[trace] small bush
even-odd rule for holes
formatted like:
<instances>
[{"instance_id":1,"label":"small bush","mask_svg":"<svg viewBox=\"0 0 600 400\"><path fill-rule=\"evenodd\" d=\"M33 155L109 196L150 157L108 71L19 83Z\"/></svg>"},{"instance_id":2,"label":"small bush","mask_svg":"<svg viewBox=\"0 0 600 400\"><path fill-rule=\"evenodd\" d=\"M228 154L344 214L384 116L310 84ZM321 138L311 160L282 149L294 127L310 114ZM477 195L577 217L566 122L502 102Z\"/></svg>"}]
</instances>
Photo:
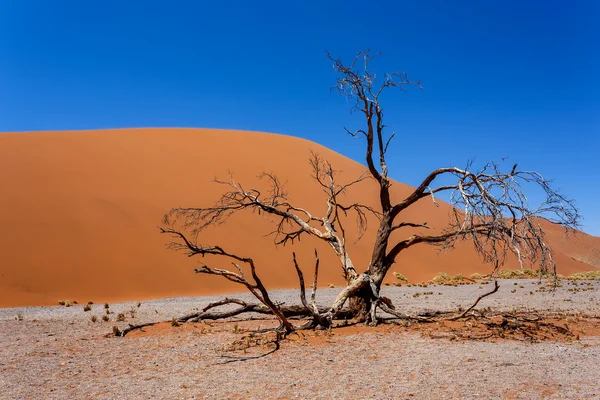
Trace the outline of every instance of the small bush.
<instances>
[{"instance_id":1,"label":"small bush","mask_svg":"<svg viewBox=\"0 0 600 400\"><path fill-rule=\"evenodd\" d=\"M91 317L91 321L94 323L96 323L98 319L97 316L94 315Z\"/></svg>"},{"instance_id":2,"label":"small bush","mask_svg":"<svg viewBox=\"0 0 600 400\"><path fill-rule=\"evenodd\" d=\"M108 322L110 319L108 315L104 315L102 318L103 321Z\"/></svg>"},{"instance_id":3,"label":"small bush","mask_svg":"<svg viewBox=\"0 0 600 400\"><path fill-rule=\"evenodd\" d=\"M532 269L524 269L524 275L528 276L526 277L534 278L538 276L539 274L538 272Z\"/></svg>"},{"instance_id":4,"label":"small bush","mask_svg":"<svg viewBox=\"0 0 600 400\"><path fill-rule=\"evenodd\" d=\"M91 310L91 306L88 304L86 305L84 305L83 310L85 312L89 311Z\"/></svg>"},{"instance_id":5,"label":"small bush","mask_svg":"<svg viewBox=\"0 0 600 400\"><path fill-rule=\"evenodd\" d=\"M498 271L498 277L502 279L517 279L522 278L525 276L524 275L521 271L517 270L502 270Z\"/></svg>"},{"instance_id":6,"label":"small bush","mask_svg":"<svg viewBox=\"0 0 600 400\"><path fill-rule=\"evenodd\" d=\"M470 278L474 280L479 280L483 279L483 276L478 273L475 273L470 275Z\"/></svg>"},{"instance_id":7,"label":"small bush","mask_svg":"<svg viewBox=\"0 0 600 400\"><path fill-rule=\"evenodd\" d=\"M439 274L432 279L432 281L438 284L444 284L450 281L451 279L451 278L447 273L441 272Z\"/></svg>"},{"instance_id":8,"label":"small bush","mask_svg":"<svg viewBox=\"0 0 600 400\"><path fill-rule=\"evenodd\" d=\"M125 314L123 313L119 313L117 316L117 321L120 322L121 322L125 321Z\"/></svg>"},{"instance_id":9,"label":"small bush","mask_svg":"<svg viewBox=\"0 0 600 400\"><path fill-rule=\"evenodd\" d=\"M104 306L105 309L109 309L110 305L107 303L105 303Z\"/></svg>"},{"instance_id":10,"label":"small bush","mask_svg":"<svg viewBox=\"0 0 600 400\"><path fill-rule=\"evenodd\" d=\"M179 327L181 325L179 321L174 317L173 317L171 321L171 325L174 327Z\"/></svg>"},{"instance_id":11,"label":"small bush","mask_svg":"<svg viewBox=\"0 0 600 400\"><path fill-rule=\"evenodd\" d=\"M596 280L600 279L600 270L595 270L597 271L589 271L577 273L571 275L566 279L573 280Z\"/></svg>"},{"instance_id":12,"label":"small bush","mask_svg":"<svg viewBox=\"0 0 600 400\"><path fill-rule=\"evenodd\" d=\"M403 282L407 283L409 282L407 278L400 273L399 272L395 272L393 273L396 278L397 279Z\"/></svg>"},{"instance_id":13,"label":"small bush","mask_svg":"<svg viewBox=\"0 0 600 400\"><path fill-rule=\"evenodd\" d=\"M120 336L122 332L121 332L117 326L113 326L112 328L113 332L113 335L116 336Z\"/></svg>"}]
</instances>

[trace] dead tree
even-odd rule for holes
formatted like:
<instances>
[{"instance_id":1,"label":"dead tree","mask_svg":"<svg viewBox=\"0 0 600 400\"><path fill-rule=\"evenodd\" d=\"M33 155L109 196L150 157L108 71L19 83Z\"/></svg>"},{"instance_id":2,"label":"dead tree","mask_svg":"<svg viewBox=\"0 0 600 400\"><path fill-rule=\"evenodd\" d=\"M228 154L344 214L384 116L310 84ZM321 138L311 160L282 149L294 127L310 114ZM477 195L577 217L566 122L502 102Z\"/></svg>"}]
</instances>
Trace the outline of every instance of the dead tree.
<instances>
[{"instance_id":1,"label":"dead tree","mask_svg":"<svg viewBox=\"0 0 600 400\"><path fill-rule=\"evenodd\" d=\"M471 241L482 258L495 269L504 263L507 255L512 254L521 262L539 266L542 271L555 271L555 265L540 223L541 217L568 228L577 227L580 216L573 203L551 187L550 182L537 172L518 170L516 164L508 173L501 170L502 162L490 162L477 170L470 163L464 168L451 167L435 169L405 199L392 199L390 192L391 182L386 161L388 148L394 136L386 134L381 95L392 90L406 91L409 86L421 88L420 82L410 81L405 73L384 74L380 80L369 68L375 56L369 50L360 52L348 65L326 53L338 75L335 89L353 102L351 111L364 115L364 126L356 130L345 129L350 136L364 138L367 171L355 180L342 184L337 182L336 173L331 164L316 154L310 156L313 178L327 196L324 214L318 215L291 203L283 186L276 175L264 174L259 177L266 180L270 189L267 193L245 188L231 176L227 181L215 180L228 189L213 207L201 208L174 208L165 215L163 232L175 236L172 247L186 250L189 255L214 255L249 263L256 284L249 284L236 273L204 267L195 272L217 274L244 285L285 324L285 317L269 299L267 291L261 283L250 259L227 253L217 246L203 247L196 244L205 228L218 225L236 213L252 211L272 217L275 227L273 232L275 245L285 245L305 235L326 242L339 260L347 285L329 307L317 307L314 301L317 273L313 285L313 302L309 305L305 297L303 276L294 259L301 286L301 299L307 315L313 318L314 324L329 327L347 301L356 321L377 322L376 309L392 310L391 304L380 296L380 288L389 270L403 251L415 245L428 244L451 248L457 241ZM377 218L379 224L369 265L355 266L347 250L344 222L348 213L355 213L360 234L364 232L369 214ZM423 222L402 220L402 213L416 203L430 199L436 204L436 196L447 194L453 209L447 226L443 231L429 235L421 234L430 227ZM367 179L374 179L378 185L380 203L377 209L358 203L345 204L341 197L347 190ZM538 208L530 208L525 192L531 185L542 189L546 198ZM403 240L391 241L392 232L407 232ZM447 181L450 176L454 183L435 185L441 180Z\"/></svg>"}]
</instances>

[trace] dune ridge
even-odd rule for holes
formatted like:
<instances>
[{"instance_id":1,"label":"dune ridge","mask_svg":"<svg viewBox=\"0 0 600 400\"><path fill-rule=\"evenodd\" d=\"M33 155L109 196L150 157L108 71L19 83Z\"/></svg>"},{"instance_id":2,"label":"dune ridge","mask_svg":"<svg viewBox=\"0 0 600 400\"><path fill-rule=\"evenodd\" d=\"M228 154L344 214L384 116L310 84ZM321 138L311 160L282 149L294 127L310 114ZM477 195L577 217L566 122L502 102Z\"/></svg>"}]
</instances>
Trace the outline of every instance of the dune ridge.
<instances>
[{"instance_id":1,"label":"dune ridge","mask_svg":"<svg viewBox=\"0 0 600 400\"><path fill-rule=\"evenodd\" d=\"M243 289L218 277L198 276L192 273L198 261L219 265L220 260L187 258L165 248L166 239L157 229L164 213L175 206L208 206L218 199L223 187L210 181L216 176L227 179L228 170L247 187L265 185L257 177L262 171L276 173L286 185L292 203L320 214L326 209L320 190L311 179L308 158L311 150L317 152L341 172L340 180L356 178L365 167L318 144L299 138L267 133L208 129L154 128L80 131L0 133L0 222L4 228L0 232L0 307L51 305L62 299L95 302L137 300L165 297L206 295L236 291ZM316 246L322 259L320 285L342 285L341 269L331 251L321 244L307 238L291 246L275 248L272 237L264 236L272 230L271 223L261 216L247 214L237 216L225 225L208 231L199 238L203 244L218 244L255 260L260 274L269 288L289 288L298 286L290 254L295 250L303 269L310 271L313 266L312 248ZM392 271L399 271L412 281L429 280L440 271L467 274L487 271L469 245L460 245L455 251L439 255L436 248L415 246L400 257ZM567 274L600 267L600 239L578 231L566 239L558 227L546 223L560 273ZM449 204L434 205L424 200L403 214L407 220L426 221L435 228L442 227L448 215ZM372 224L364 238L349 249L356 266L366 269L375 228ZM351 199L375 206L378 192L369 189L371 181L347 194ZM392 188L393 199L399 199L411 191L410 186L395 181ZM511 259L506 268L516 268L516 261ZM349 238L357 232L350 229Z\"/></svg>"}]
</instances>

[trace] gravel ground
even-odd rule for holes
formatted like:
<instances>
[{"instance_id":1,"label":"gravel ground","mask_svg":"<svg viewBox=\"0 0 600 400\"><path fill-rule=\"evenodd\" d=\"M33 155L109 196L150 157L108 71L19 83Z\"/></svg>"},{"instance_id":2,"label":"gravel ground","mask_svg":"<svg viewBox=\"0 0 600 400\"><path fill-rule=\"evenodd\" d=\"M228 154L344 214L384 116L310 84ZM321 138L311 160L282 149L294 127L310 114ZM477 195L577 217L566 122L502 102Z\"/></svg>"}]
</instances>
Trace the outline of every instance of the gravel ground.
<instances>
[{"instance_id":1,"label":"gravel ground","mask_svg":"<svg viewBox=\"0 0 600 400\"><path fill-rule=\"evenodd\" d=\"M417 334L382 330L366 330L359 334L334 335L321 342L286 341L278 352L264 358L222 365L223 347L241 337L230 329L218 329L216 324L203 330L195 329L172 330L167 334L143 337L105 338L114 324L122 328L128 324L172 319L223 297L179 298L144 301L139 308L134 303L111 304L111 322L91 322L91 315L104 316L103 304L93 304L91 312L84 312L81 305L70 307L37 307L0 309L0 399L73 399L86 398L119 399L131 398L284 399L365 399L417 398L436 399L480 398L485 399L532 399L543 398L600 399L600 337L584 337L573 343L545 343L452 341L426 338ZM599 282L584 284L567 283L552 293L535 292L541 287L534 281L502 280L499 292L481 301L479 307L489 307L499 311L522 310L578 313L600 315ZM385 287L384 295L391 298L399 310L409 313L431 310L453 310L471 305L476 297L490 290L492 286L475 284L455 287L440 286L418 287ZM291 304L298 303L298 292L291 290L273 291L273 299ZM325 289L319 291L318 302L328 304L340 289ZM113 322L119 312L127 313L136 308L136 317L120 323ZM246 294L229 296L252 300ZM592 290L568 291L575 288ZM266 326L274 321L261 321Z\"/></svg>"}]
</instances>

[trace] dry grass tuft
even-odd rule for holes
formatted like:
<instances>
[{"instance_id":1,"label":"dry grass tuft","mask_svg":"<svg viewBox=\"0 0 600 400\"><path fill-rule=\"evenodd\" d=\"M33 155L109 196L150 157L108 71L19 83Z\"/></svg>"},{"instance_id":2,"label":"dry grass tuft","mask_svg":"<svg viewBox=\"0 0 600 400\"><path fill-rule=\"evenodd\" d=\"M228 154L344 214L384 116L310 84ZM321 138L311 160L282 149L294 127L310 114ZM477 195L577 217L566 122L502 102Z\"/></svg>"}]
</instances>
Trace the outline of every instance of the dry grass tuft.
<instances>
[{"instance_id":1,"label":"dry grass tuft","mask_svg":"<svg viewBox=\"0 0 600 400\"><path fill-rule=\"evenodd\" d=\"M441 272L431 280L437 284L445 284L452 280L451 279L450 275L444 272Z\"/></svg>"},{"instance_id":2,"label":"dry grass tuft","mask_svg":"<svg viewBox=\"0 0 600 400\"><path fill-rule=\"evenodd\" d=\"M405 276L398 272L395 272L393 273L396 278L397 279L408 284L409 282L407 278Z\"/></svg>"},{"instance_id":3,"label":"dry grass tuft","mask_svg":"<svg viewBox=\"0 0 600 400\"><path fill-rule=\"evenodd\" d=\"M593 271L589 271L577 273L573 274L566 278L566 279L573 280L600 280L600 270L595 270Z\"/></svg>"},{"instance_id":4,"label":"dry grass tuft","mask_svg":"<svg viewBox=\"0 0 600 400\"><path fill-rule=\"evenodd\" d=\"M523 271L519 270L501 270L497 272L497 277L501 279L517 279L548 278L552 278L553 274L550 272L542 272L530 269L524 269ZM561 275L557 275L558 280L562 278Z\"/></svg>"},{"instance_id":5,"label":"dry grass tuft","mask_svg":"<svg viewBox=\"0 0 600 400\"><path fill-rule=\"evenodd\" d=\"M518 279L523 278L525 277L524 273L518 270L499 270L497 274L498 278L505 279Z\"/></svg>"}]
</instances>

